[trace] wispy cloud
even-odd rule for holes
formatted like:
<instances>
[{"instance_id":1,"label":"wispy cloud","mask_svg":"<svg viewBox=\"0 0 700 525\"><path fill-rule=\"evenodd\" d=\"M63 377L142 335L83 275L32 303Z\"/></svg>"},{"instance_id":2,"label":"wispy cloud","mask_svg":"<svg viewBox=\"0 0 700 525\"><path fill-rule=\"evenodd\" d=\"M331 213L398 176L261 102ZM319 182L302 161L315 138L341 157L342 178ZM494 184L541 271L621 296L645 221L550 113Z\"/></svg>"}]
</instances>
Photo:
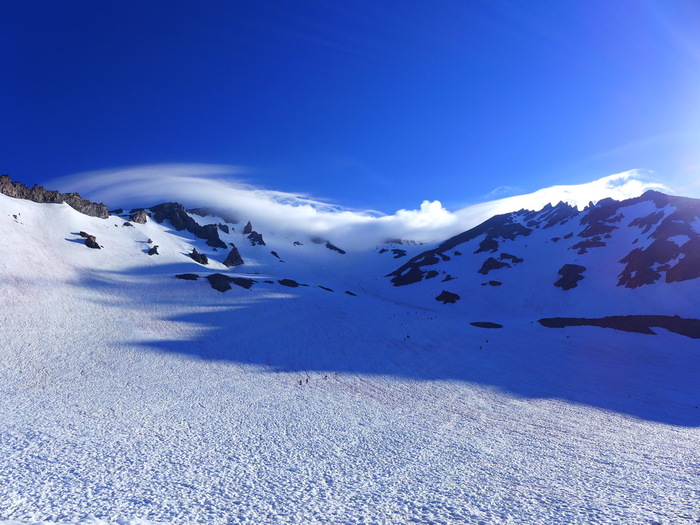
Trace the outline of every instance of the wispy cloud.
<instances>
[{"instance_id":1,"label":"wispy cloud","mask_svg":"<svg viewBox=\"0 0 700 525\"><path fill-rule=\"evenodd\" d=\"M548 203L555 204L562 201L581 207L606 197L624 199L639 195L648 189L670 190L663 185L646 180L643 174L635 170L605 177L586 184L545 188L530 194L507 197L452 211L445 209L439 201L423 201L418 209L401 209L388 216L371 210L353 210L306 195L270 190L254 186L241 180L246 170L235 166L200 164L163 164L87 172L52 181L50 185L64 191L77 191L89 198L114 206L145 207L168 201L179 201L189 207L204 207L233 214L242 221L250 220L259 231L266 233L318 236L330 239L347 249L365 249L395 238L426 242L442 240L474 226L494 215L523 209L539 209Z\"/></svg>"}]
</instances>

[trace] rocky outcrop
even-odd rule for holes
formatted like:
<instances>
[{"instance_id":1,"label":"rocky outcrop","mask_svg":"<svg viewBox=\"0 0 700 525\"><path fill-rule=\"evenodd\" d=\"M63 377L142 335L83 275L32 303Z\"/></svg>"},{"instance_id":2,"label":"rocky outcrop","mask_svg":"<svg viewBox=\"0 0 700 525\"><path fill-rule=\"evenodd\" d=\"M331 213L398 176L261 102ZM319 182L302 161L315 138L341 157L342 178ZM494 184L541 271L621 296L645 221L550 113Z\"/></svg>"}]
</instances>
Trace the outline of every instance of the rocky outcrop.
<instances>
[{"instance_id":1,"label":"rocky outcrop","mask_svg":"<svg viewBox=\"0 0 700 525\"><path fill-rule=\"evenodd\" d=\"M0 193L10 197L28 200L39 203L66 203L79 212L89 216L104 218L108 218L109 214L108 208L103 204L94 203L86 199L81 198L78 193L61 193L57 191L46 190L41 186L35 185L31 188L19 182L12 182L8 174L0 176Z\"/></svg>"},{"instance_id":2,"label":"rocky outcrop","mask_svg":"<svg viewBox=\"0 0 700 525\"><path fill-rule=\"evenodd\" d=\"M158 245L156 245L152 247L147 252L149 256L155 255L159 255L158 250Z\"/></svg>"},{"instance_id":3,"label":"rocky outcrop","mask_svg":"<svg viewBox=\"0 0 700 525\"><path fill-rule=\"evenodd\" d=\"M221 292L225 292L231 289L231 283L246 289L250 289L256 281L252 279L237 277L232 277L218 273L217 273L206 276L206 277L213 289Z\"/></svg>"},{"instance_id":4,"label":"rocky outcrop","mask_svg":"<svg viewBox=\"0 0 700 525\"><path fill-rule=\"evenodd\" d=\"M554 286L562 288L562 290L568 290L578 286L578 282L584 278L581 274L587 269L583 266L574 264L565 264L557 273L562 277L554 283Z\"/></svg>"},{"instance_id":5,"label":"rocky outcrop","mask_svg":"<svg viewBox=\"0 0 700 525\"><path fill-rule=\"evenodd\" d=\"M184 207L180 203L165 203L149 208L153 214L153 218L156 222L161 223L168 219L173 228L178 231L186 230L198 237L206 240L207 245L218 248L227 248L226 244L219 238L217 224L211 224L202 226L189 216Z\"/></svg>"},{"instance_id":6,"label":"rocky outcrop","mask_svg":"<svg viewBox=\"0 0 700 525\"><path fill-rule=\"evenodd\" d=\"M459 295L448 291L443 290L435 299L439 301L443 302L443 304L454 303L461 298Z\"/></svg>"},{"instance_id":7,"label":"rocky outcrop","mask_svg":"<svg viewBox=\"0 0 700 525\"><path fill-rule=\"evenodd\" d=\"M85 245L90 248L97 249L101 249L101 246L97 243L96 238L95 236L88 233L84 231L80 231L79 233L80 237L81 237L85 239Z\"/></svg>"},{"instance_id":8,"label":"rocky outcrop","mask_svg":"<svg viewBox=\"0 0 700 525\"><path fill-rule=\"evenodd\" d=\"M190 257L196 262L203 265L207 265L209 261L208 260L208 256L207 258L206 254L200 253L195 249L197 248L193 248L192 252L190 253Z\"/></svg>"},{"instance_id":9,"label":"rocky outcrop","mask_svg":"<svg viewBox=\"0 0 700 525\"><path fill-rule=\"evenodd\" d=\"M325 247L333 251L335 251L341 254L346 254L346 252L340 248L334 245L329 241L327 241L326 240Z\"/></svg>"},{"instance_id":10,"label":"rocky outcrop","mask_svg":"<svg viewBox=\"0 0 700 525\"><path fill-rule=\"evenodd\" d=\"M226 267L233 267L243 265L244 261L235 245L232 245L232 248L227 257L223 263Z\"/></svg>"},{"instance_id":11,"label":"rocky outcrop","mask_svg":"<svg viewBox=\"0 0 700 525\"><path fill-rule=\"evenodd\" d=\"M148 214L144 210L140 210L130 216L129 220L136 223L140 224L144 224L146 223L148 218Z\"/></svg>"},{"instance_id":12,"label":"rocky outcrop","mask_svg":"<svg viewBox=\"0 0 700 525\"><path fill-rule=\"evenodd\" d=\"M260 245L264 246L265 244L263 237L261 234L255 231L251 231L248 235L247 237L250 241L252 246Z\"/></svg>"},{"instance_id":13,"label":"rocky outcrop","mask_svg":"<svg viewBox=\"0 0 700 525\"><path fill-rule=\"evenodd\" d=\"M249 221L248 221L243 230L243 234L246 235L250 234L253 230L252 223Z\"/></svg>"},{"instance_id":14,"label":"rocky outcrop","mask_svg":"<svg viewBox=\"0 0 700 525\"><path fill-rule=\"evenodd\" d=\"M657 335L650 327L659 327L684 336L700 340L700 319L682 318L678 316L652 315L626 315L624 316L611 316L600 318L545 318L538 321L542 326L553 328L560 328L572 326L594 326L644 334Z\"/></svg>"}]
</instances>

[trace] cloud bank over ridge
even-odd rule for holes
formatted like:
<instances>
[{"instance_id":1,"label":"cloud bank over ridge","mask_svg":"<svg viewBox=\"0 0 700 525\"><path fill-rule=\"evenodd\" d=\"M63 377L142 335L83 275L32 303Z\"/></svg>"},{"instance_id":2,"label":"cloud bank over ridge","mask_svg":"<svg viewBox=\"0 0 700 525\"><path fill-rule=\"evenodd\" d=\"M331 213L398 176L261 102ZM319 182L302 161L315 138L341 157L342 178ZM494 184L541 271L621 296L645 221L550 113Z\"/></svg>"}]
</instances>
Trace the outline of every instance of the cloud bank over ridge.
<instances>
[{"instance_id":1,"label":"cloud bank over ridge","mask_svg":"<svg viewBox=\"0 0 700 525\"><path fill-rule=\"evenodd\" d=\"M483 202L452 211L445 209L439 201L423 201L418 209L401 209L389 215L370 210L353 210L306 195L264 189L241 181L243 170L234 166L206 164L161 164L86 172L54 180L50 185L64 191L76 191L93 200L105 202L109 206L146 207L168 201L178 201L189 207L203 207L232 214L241 221L252 221L258 231L278 234L319 236L330 239L348 249L365 249L395 238L427 243L442 240L473 227L496 214L512 212L523 208L537 210L549 203L554 204L564 201L581 208L608 196L619 200L637 196L650 188L668 192L669 188L657 183L646 181L640 172L634 170L601 178L587 184L554 186L531 193Z\"/></svg>"}]
</instances>

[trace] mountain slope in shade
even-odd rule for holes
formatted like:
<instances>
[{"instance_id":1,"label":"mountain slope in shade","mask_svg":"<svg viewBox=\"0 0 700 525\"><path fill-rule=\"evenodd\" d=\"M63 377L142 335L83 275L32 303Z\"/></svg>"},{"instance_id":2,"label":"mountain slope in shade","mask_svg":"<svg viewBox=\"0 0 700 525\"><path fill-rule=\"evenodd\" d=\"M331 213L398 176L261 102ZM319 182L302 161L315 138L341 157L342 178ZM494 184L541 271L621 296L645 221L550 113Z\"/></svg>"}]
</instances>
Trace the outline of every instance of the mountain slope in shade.
<instances>
[{"instance_id":1,"label":"mountain slope in shade","mask_svg":"<svg viewBox=\"0 0 700 525\"><path fill-rule=\"evenodd\" d=\"M685 272L683 260L694 257L698 228L696 201L648 193L632 201L604 202L582 212L563 205L496 217L478 227L434 246L389 243L367 252L343 252L343 238L316 239L279 236L251 225L176 206L145 210L146 223L135 222L140 210L123 210L105 219L83 215L65 204L40 204L0 195L0 330L0 479L0 523L356 523L620 523L692 523L700 518L695 502L700 445L700 359L695 338L663 328L666 318L697 319L698 280ZM645 315L655 334L588 325L551 328L537 321L555 318L595 319ZM242 264L226 265L234 246ZM89 236L101 249L87 247Z\"/></svg>"}]
</instances>

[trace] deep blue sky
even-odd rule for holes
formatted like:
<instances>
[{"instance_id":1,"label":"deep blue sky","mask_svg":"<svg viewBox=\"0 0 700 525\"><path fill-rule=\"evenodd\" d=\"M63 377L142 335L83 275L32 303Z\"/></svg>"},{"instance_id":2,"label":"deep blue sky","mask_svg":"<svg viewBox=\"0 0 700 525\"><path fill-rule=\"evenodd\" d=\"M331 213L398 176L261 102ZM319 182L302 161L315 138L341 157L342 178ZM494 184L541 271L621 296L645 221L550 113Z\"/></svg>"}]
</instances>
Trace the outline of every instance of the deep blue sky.
<instances>
[{"instance_id":1,"label":"deep blue sky","mask_svg":"<svg viewBox=\"0 0 700 525\"><path fill-rule=\"evenodd\" d=\"M276 190L307 192L345 205L385 211L418 206L423 199L438 199L451 208L480 200L500 186L499 196L556 184L580 183L632 168L650 169L680 190L697 193L700 174L700 3L695 0L529 0L342 1L69 1L5 0L0 7L0 171L31 185L83 171L147 164L177 162L231 164L246 168L246 180Z\"/></svg>"}]
</instances>

